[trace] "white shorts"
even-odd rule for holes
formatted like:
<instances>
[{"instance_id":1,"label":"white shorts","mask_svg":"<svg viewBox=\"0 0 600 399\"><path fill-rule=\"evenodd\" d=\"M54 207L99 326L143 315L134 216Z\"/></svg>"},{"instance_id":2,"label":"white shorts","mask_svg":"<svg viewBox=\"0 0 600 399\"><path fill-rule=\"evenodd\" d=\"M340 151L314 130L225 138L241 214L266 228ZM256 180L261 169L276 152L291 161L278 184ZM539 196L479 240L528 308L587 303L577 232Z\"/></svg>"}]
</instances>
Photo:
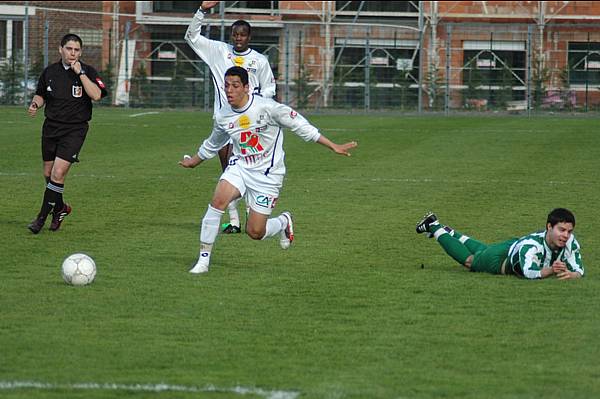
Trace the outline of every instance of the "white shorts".
<instances>
[{"instance_id":1,"label":"white shorts","mask_svg":"<svg viewBox=\"0 0 600 399\"><path fill-rule=\"evenodd\" d=\"M236 163L233 165L229 165L220 177L220 180L225 180L237 188L247 205L253 210L258 213L266 215L270 215L275 207L283 181L284 175L278 174L270 174L266 176L260 172L247 171Z\"/></svg>"}]
</instances>

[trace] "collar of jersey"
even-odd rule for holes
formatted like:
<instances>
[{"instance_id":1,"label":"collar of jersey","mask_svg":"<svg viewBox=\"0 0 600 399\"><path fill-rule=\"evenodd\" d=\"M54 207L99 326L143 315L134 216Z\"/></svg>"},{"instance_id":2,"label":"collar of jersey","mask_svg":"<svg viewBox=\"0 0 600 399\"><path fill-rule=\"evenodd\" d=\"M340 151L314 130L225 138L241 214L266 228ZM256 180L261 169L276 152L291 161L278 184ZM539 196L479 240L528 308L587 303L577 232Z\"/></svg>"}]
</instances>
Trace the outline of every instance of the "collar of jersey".
<instances>
[{"instance_id":1,"label":"collar of jersey","mask_svg":"<svg viewBox=\"0 0 600 399\"><path fill-rule=\"evenodd\" d=\"M231 108L233 112L238 113L243 113L248 110L248 109L252 104L254 99L254 95L249 95L250 99L246 105L246 106L240 109Z\"/></svg>"},{"instance_id":2,"label":"collar of jersey","mask_svg":"<svg viewBox=\"0 0 600 399\"><path fill-rule=\"evenodd\" d=\"M232 46L233 50L232 51L234 55L239 56L244 56L249 55L252 50L253 49L249 48L246 51L242 52L238 52L234 49L236 48Z\"/></svg>"}]
</instances>

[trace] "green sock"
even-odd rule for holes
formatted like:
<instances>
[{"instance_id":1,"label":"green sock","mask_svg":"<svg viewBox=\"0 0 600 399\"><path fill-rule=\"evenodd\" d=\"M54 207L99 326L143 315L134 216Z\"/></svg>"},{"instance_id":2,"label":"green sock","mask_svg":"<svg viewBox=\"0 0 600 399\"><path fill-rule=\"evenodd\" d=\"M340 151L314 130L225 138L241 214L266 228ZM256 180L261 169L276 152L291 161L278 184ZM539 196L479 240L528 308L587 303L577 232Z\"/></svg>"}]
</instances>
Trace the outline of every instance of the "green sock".
<instances>
[{"instance_id":1,"label":"green sock","mask_svg":"<svg viewBox=\"0 0 600 399\"><path fill-rule=\"evenodd\" d=\"M464 246L466 246L469 251L473 254L477 252L487 248L487 245L483 244L483 243L476 240L459 232L456 230L452 229L453 231L453 237L459 240L464 237L466 238L462 241Z\"/></svg>"},{"instance_id":2,"label":"green sock","mask_svg":"<svg viewBox=\"0 0 600 399\"><path fill-rule=\"evenodd\" d=\"M453 258L456 261L462 265L464 265L467 258L472 255L468 248L464 245L457 239L451 236L450 234L445 233L438 236L437 241L447 254Z\"/></svg>"}]
</instances>

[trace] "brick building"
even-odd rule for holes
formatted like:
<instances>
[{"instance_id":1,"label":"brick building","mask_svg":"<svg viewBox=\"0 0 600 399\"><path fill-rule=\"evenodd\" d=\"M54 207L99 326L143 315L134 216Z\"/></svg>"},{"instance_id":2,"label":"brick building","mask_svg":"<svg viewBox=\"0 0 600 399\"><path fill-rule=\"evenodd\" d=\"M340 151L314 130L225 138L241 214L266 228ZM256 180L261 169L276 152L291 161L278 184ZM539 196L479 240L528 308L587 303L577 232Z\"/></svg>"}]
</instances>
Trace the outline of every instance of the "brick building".
<instances>
[{"instance_id":1,"label":"brick building","mask_svg":"<svg viewBox=\"0 0 600 399\"><path fill-rule=\"evenodd\" d=\"M221 3L207 17L209 27L207 35L218 40L228 40L228 27L237 19L247 19L253 25L253 47L267 54L278 79L278 99L295 105L371 107L393 107L399 103L417 103L426 108L434 108L443 102L449 108L504 106L509 102L549 102L559 91L561 98L555 104L568 102L573 106L597 102L600 82L600 3L589 1L450 1L446 2L370 1L238 1ZM127 103L131 82L141 75L160 94L168 90L174 80L182 80L178 91L195 105L210 104L210 86L206 68L184 42L183 34L199 2L166 1L38 2L0 1L0 63L15 54L24 54L24 44L28 38L30 63L39 63L44 57L53 59L59 37L68 31L80 34L84 41L86 61L113 72L122 103ZM29 11L28 22L25 17L26 4ZM24 36L26 22L29 36Z\"/></svg>"}]
</instances>

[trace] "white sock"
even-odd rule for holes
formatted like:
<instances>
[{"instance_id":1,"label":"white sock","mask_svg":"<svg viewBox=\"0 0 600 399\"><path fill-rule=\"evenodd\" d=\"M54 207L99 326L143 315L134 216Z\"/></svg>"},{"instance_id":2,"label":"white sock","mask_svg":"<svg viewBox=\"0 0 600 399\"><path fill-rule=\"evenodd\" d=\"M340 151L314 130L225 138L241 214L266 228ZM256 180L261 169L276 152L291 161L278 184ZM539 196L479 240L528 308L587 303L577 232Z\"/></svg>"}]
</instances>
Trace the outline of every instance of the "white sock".
<instances>
[{"instance_id":1,"label":"white sock","mask_svg":"<svg viewBox=\"0 0 600 399\"><path fill-rule=\"evenodd\" d=\"M434 234L433 234L436 240L439 240L439 237L444 234L448 234L448 232L443 228L438 228L440 229L436 230Z\"/></svg>"},{"instance_id":2,"label":"white sock","mask_svg":"<svg viewBox=\"0 0 600 399\"><path fill-rule=\"evenodd\" d=\"M230 224L237 227L240 227L240 222L239 213L237 207L238 204L241 198L239 198L230 202L228 206L228 211L230 220Z\"/></svg>"},{"instance_id":3,"label":"white sock","mask_svg":"<svg viewBox=\"0 0 600 399\"><path fill-rule=\"evenodd\" d=\"M202 220L202 225L200 234L201 248L201 252L200 256L203 257L209 256L219 231L221 218L224 212L212 207L210 204Z\"/></svg>"},{"instance_id":4,"label":"white sock","mask_svg":"<svg viewBox=\"0 0 600 399\"><path fill-rule=\"evenodd\" d=\"M267 219L265 236L262 238L263 240L278 234L287 227L287 220L284 216L280 215L279 217Z\"/></svg>"}]
</instances>

